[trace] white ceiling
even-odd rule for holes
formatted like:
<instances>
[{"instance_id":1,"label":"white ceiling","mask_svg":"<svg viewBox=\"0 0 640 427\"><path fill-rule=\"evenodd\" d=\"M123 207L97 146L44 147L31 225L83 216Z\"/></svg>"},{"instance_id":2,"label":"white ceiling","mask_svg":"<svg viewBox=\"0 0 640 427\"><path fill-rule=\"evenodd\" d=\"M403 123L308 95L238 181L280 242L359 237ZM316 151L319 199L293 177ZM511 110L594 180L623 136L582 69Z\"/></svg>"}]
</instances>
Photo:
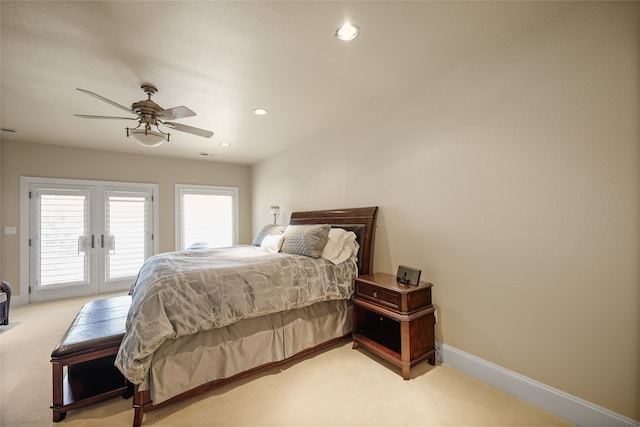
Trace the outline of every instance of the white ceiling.
<instances>
[{"instance_id":1,"label":"white ceiling","mask_svg":"<svg viewBox=\"0 0 640 427\"><path fill-rule=\"evenodd\" d=\"M313 1L309 2L171 1L112 1L42 2L1 0L1 127L16 129L17 133L2 132L2 139L182 158L251 164L306 140L365 111L399 90L441 75L480 50L567 6L562 2L410 2L388 1L366 2ZM93 120L74 117L73 113L120 116L128 113L74 89L84 88L125 106L146 98L139 85L150 82L160 90L152 99L164 108L184 105L197 112L197 116L175 121L216 132L208 139L172 130L171 141L155 148L146 148L127 138L125 128L135 122L123 120ZM347 19L360 27L360 36L350 43L335 38L335 29ZM255 107L266 108L270 114L260 117L251 113Z\"/></svg>"}]
</instances>

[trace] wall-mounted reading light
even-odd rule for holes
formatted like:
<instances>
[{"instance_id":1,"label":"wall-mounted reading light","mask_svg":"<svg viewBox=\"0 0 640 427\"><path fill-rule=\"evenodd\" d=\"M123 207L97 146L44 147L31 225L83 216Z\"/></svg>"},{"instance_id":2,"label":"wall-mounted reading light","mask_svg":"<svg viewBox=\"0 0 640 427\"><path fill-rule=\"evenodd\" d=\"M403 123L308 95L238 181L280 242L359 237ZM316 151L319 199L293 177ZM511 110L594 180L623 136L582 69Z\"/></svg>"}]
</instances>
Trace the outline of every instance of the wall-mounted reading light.
<instances>
[{"instance_id":1,"label":"wall-mounted reading light","mask_svg":"<svg viewBox=\"0 0 640 427\"><path fill-rule=\"evenodd\" d=\"M273 205L270 207L271 213L274 217L274 226L276 223L277 217L278 217L280 213L280 209L279 205Z\"/></svg>"}]
</instances>

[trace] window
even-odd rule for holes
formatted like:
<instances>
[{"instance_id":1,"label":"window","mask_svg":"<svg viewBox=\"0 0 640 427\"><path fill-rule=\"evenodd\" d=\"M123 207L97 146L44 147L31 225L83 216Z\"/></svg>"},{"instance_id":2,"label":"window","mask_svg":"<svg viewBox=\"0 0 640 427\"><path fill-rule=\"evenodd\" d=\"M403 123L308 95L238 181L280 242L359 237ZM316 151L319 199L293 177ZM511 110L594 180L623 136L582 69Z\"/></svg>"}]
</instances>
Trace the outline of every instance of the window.
<instances>
[{"instance_id":1,"label":"window","mask_svg":"<svg viewBox=\"0 0 640 427\"><path fill-rule=\"evenodd\" d=\"M199 248L212 248L229 246L237 244L238 238L238 201L238 188L232 187L200 186L176 184L176 249L181 250Z\"/></svg>"}]
</instances>

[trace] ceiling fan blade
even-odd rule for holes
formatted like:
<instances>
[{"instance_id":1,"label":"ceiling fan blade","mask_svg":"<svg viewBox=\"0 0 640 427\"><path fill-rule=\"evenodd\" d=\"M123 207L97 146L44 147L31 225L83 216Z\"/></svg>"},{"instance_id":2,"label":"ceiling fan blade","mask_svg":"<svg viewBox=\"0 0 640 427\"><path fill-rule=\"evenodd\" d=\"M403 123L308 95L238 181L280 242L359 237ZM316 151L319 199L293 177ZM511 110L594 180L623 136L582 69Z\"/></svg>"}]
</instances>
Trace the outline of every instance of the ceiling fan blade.
<instances>
[{"instance_id":1,"label":"ceiling fan blade","mask_svg":"<svg viewBox=\"0 0 640 427\"><path fill-rule=\"evenodd\" d=\"M77 90L97 98L105 102L123 110L133 114L137 114L130 108L126 107L108 99L101 96L97 94L84 89L76 88Z\"/></svg>"},{"instance_id":2,"label":"ceiling fan blade","mask_svg":"<svg viewBox=\"0 0 640 427\"><path fill-rule=\"evenodd\" d=\"M164 125L172 129L188 133L207 138L210 138L214 133L211 131L190 126L178 123L167 122L163 122Z\"/></svg>"},{"instance_id":3,"label":"ceiling fan blade","mask_svg":"<svg viewBox=\"0 0 640 427\"><path fill-rule=\"evenodd\" d=\"M128 120L138 120L138 118L124 117L106 116L90 115L78 114L74 114L74 116L83 118L96 119L116 119L121 120L119 119Z\"/></svg>"},{"instance_id":4,"label":"ceiling fan blade","mask_svg":"<svg viewBox=\"0 0 640 427\"><path fill-rule=\"evenodd\" d=\"M164 119L173 120L187 117L191 117L197 115L192 110L184 106L179 106L164 110L159 112L158 115L162 116Z\"/></svg>"}]
</instances>

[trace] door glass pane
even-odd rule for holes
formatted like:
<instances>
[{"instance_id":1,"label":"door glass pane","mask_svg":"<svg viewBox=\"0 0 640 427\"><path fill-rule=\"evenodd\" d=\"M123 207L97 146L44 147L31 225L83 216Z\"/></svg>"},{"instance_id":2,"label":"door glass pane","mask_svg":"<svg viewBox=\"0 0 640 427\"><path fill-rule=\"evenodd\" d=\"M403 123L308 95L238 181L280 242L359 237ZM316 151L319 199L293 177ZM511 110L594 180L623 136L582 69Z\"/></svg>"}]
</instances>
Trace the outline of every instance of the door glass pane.
<instances>
[{"instance_id":1,"label":"door glass pane","mask_svg":"<svg viewBox=\"0 0 640 427\"><path fill-rule=\"evenodd\" d=\"M40 286L44 287L63 283L86 282L86 257L83 247L90 246L90 236L85 236L86 225L85 221L87 196L80 194L40 194L40 232L38 237L40 261Z\"/></svg>"},{"instance_id":2,"label":"door glass pane","mask_svg":"<svg viewBox=\"0 0 640 427\"><path fill-rule=\"evenodd\" d=\"M116 192L109 192L107 198L107 225L106 234L103 239L105 250L107 254L107 280L136 276L140 267L146 258L147 214L147 195L133 194L129 195Z\"/></svg>"},{"instance_id":3,"label":"door glass pane","mask_svg":"<svg viewBox=\"0 0 640 427\"><path fill-rule=\"evenodd\" d=\"M197 246L212 248L229 246L233 245L233 199L232 195L209 194L202 192L189 192L185 191L182 195L182 249Z\"/></svg>"}]
</instances>

